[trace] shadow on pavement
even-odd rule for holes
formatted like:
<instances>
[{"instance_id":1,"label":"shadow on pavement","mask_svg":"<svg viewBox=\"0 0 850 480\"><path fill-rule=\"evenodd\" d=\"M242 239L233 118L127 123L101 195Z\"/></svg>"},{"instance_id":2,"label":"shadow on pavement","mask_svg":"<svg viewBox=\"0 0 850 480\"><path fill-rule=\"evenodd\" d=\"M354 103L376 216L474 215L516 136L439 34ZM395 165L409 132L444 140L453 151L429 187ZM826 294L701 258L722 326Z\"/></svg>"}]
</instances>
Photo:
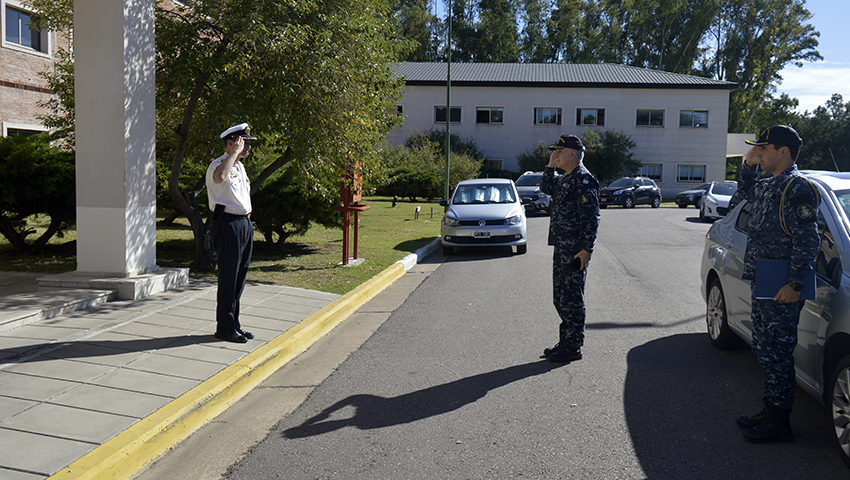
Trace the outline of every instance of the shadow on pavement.
<instances>
[{"instance_id":1,"label":"shadow on pavement","mask_svg":"<svg viewBox=\"0 0 850 480\"><path fill-rule=\"evenodd\" d=\"M795 442L767 445L756 445L745 442L735 422L737 416L756 413L761 408L762 380L761 369L748 348L731 351L720 351L711 346L706 334L681 334L655 340L632 349L627 356L628 366L624 392L625 418L637 457L648 479L719 479L848 478L850 472L843 464L833 443L831 423L826 408L799 388L792 420Z\"/></svg>"},{"instance_id":2,"label":"shadow on pavement","mask_svg":"<svg viewBox=\"0 0 850 480\"><path fill-rule=\"evenodd\" d=\"M287 438L301 438L324 434L346 427L355 427L362 430L374 429L409 423L450 412L472 403L483 397L490 391L516 381L548 372L566 364L557 364L542 360L534 362L510 367L469 377L391 398L387 398L368 394L352 395L323 410L320 414L306 421L302 425L285 430L282 435ZM352 417L338 420L329 420L332 414L347 407L355 407L355 412Z\"/></svg>"},{"instance_id":3,"label":"shadow on pavement","mask_svg":"<svg viewBox=\"0 0 850 480\"><path fill-rule=\"evenodd\" d=\"M112 340L88 340L61 342L40 343L11 349L0 349L0 361L18 361L22 363L63 359L95 358L123 354L129 352L141 352L191 344L222 343L222 341L210 335L189 335L116 341Z\"/></svg>"}]
</instances>

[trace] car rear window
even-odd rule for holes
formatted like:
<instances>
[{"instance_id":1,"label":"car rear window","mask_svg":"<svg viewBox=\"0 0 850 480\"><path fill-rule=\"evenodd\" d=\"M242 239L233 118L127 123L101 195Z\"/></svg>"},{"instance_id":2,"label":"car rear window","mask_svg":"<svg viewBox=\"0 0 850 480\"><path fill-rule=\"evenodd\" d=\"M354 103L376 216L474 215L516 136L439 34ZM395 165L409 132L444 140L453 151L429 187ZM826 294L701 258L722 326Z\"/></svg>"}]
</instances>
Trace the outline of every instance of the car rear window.
<instances>
[{"instance_id":1,"label":"car rear window","mask_svg":"<svg viewBox=\"0 0 850 480\"><path fill-rule=\"evenodd\" d=\"M539 186L542 176L543 175L522 175L517 179L516 184L518 186Z\"/></svg>"},{"instance_id":2,"label":"car rear window","mask_svg":"<svg viewBox=\"0 0 850 480\"><path fill-rule=\"evenodd\" d=\"M722 195L731 196L736 192L737 188L737 184L725 183L719 183L712 186L711 192L718 195Z\"/></svg>"}]
</instances>

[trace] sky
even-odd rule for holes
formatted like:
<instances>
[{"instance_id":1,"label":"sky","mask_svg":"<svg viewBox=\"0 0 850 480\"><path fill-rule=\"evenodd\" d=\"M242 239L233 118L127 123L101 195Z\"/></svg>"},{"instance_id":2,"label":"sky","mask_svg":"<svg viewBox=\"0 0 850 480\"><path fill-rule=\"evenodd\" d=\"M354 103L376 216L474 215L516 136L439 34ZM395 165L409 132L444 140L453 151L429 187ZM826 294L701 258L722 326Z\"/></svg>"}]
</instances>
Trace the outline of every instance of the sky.
<instances>
[{"instance_id":1,"label":"sky","mask_svg":"<svg viewBox=\"0 0 850 480\"><path fill-rule=\"evenodd\" d=\"M818 50L824 60L806 64L801 68L794 66L786 67L780 74L784 79L777 89L777 96L783 92L799 100L798 112L812 111L819 106L825 105L834 93L841 94L845 103L850 101L850 30L847 25L847 19L850 14L850 0L807 0L806 6L813 16L809 22L820 33Z\"/></svg>"}]
</instances>

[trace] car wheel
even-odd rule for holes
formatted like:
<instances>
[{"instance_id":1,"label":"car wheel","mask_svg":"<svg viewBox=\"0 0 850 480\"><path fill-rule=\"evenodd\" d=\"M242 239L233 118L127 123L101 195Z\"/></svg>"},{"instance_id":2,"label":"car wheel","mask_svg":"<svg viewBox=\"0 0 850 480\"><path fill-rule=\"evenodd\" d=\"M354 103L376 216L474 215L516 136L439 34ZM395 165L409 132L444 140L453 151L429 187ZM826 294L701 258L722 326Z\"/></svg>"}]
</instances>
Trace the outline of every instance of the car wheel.
<instances>
[{"instance_id":1,"label":"car wheel","mask_svg":"<svg viewBox=\"0 0 850 480\"><path fill-rule=\"evenodd\" d=\"M453 251L453 247L449 246L444 246L442 247L443 255L448 256L452 255L454 253Z\"/></svg>"},{"instance_id":2,"label":"car wheel","mask_svg":"<svg viewBox=\"0 0 850 480\"><path fill-rule=\"evenodd\" d=\"M625 199L623 206L624 208L629 209L634 207L634 201L633 197L629 196Z\"/></svg>"},{"instance_id":3,"label":"car wheel","mask_svg":"<svg viewBox=\"0 0 850 480\"><path fill-rule=\"evenodd\" d=\"M602 209L606 209L607 207L607 205L599 205L599 208Z\"/></svg>"},{"instance_id":4,"label":"car wheel","mask_svg":"<svg viewBox=\"0 0 850 480\"><path fill-rule=\"evenodd\" d=\"M679 208L685 209L689 205L685 204L678 204Z\"/></svg>"},{"instance_id":5,"label":"car wheel","mask_svg":"<svg viewBox=\"0 0 850 480\"><path fill-rule=\"evenodd\" d=\"M729 327L724 294L719 279L714 279L711 283L707 297L706 306L706 320L707 328L711 343L714 347L722 350L733 349L741 345L742 341Z\"/></svg>"},{"instance_id":6,"label":"car wheel","mask_svg":"<svg viewBox=\"0 0 850 480\"><path fill-rule=\"evenodd\" d=\"M850 354L840 361L835 369L831 379L831 389L832 401L826 403L831 404L831 410L836 442L841 451L842 460L850 467Z\"/></svg>"},{"instance_id":7,"label":"car wheel","mask_svg":"<svg viewBox=\"0 0 850 480\"><path fill-rule=\"evenodd\" d=\"M659 208L660 206L661 201L661 197L654 197L652 201L651 206L653 208Z\"/></svg>"},{"instance_id":8,"label":"car wheel","mask_svg":"<svg viewBox=\"0 0 850 480\"><path fill-rule=\"evenodd\" d=\"M527 253L527 245L517 245L516 248L516 253L519 254L523 254Z\"/></svg>"},{"instance_id":9,"label":"car wheel","mask_svg":"<svg viewBox=\"0 0 850 480\"><path fill-rule=\"evenodd\" d=\"M702 221L706 221L706 219L704 209L701 205L699 208L699 219Z\"/></svg>"}]
</instances>

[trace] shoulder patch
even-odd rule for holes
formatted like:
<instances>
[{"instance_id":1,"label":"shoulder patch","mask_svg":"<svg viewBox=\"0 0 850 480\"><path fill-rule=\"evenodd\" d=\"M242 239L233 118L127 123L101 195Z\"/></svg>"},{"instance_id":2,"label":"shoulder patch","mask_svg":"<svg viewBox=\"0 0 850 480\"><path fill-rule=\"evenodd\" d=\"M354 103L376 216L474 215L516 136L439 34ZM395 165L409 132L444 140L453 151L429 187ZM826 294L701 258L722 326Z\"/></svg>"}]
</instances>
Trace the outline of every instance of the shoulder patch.
<instances>
[{"instance_id":1,"label":"shoulder patch","mask_svg":"<svg viewBox=\"0 0 850 480\"><path fill-rule=\"evenodd\" d=\"M580 198L580 202L583 204L585 204L589 203L590 200L587 194L582 194Z\"/></svg>"},{"instance_id":2,"label":"shoulder patch","mask_svg":"<svg viewBox=\"0 0 850 480\"><path fill-rule=\"evenodd\" d=\"M814 210L811 205L807 204L802 204L797 206L795 211L797 217L800 222L811 222L815 220Z\"/></svg>"}]
</instances>

